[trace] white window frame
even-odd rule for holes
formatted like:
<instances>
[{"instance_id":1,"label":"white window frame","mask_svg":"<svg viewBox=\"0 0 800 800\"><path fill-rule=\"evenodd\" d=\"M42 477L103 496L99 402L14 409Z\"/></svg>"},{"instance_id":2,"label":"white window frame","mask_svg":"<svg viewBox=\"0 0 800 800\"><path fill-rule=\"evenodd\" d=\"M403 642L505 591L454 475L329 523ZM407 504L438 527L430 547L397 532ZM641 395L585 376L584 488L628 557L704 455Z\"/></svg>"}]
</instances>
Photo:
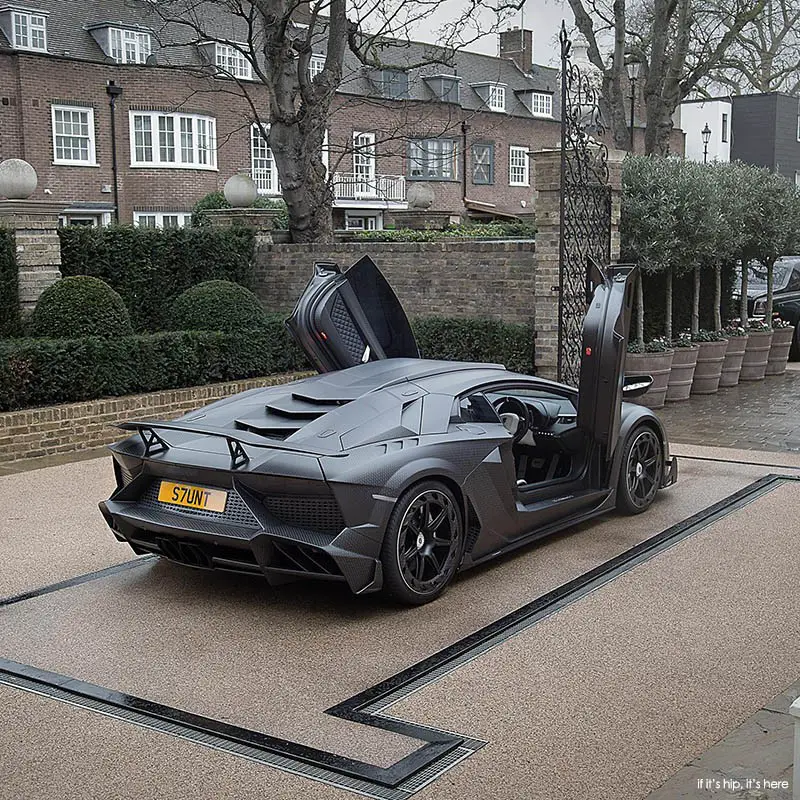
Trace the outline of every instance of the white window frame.
<instances>
[{"instance_id":1,"label":"white window frame","mask_svg":"<svg viewBox=\"0 0 800 800\"><path fill-rule=\"evenodd\" d=\"M178 223L177 228L182 228L191 224L191 212L181 211L134 211L133 216L134 225L138 227L154 227L160 229L164 229L164 221L168 216L169 218L176 217ZM153 225L142 225L143 218L152 218L155 224ZM167 226L172 230L177 226Z\"/></svg>"},{"instance_id":2,"label":"white window frame","mask_svg":"<svg viewBox=\"0 0 800 800\"><path fill-rule=\"evenodd\" d=\"M94 109L89 107L60 104L53 104L51 108L51 127L53 151L53 164L57 165L78 166L87 166L92 167L97 166L96 151ZM74 136L70 134L56 134L56 120L57 112L75 112L87 115L87 136ZM59 136L67 138L87 139L87 159L77 159L59 158L57 141Z\"/></svg>"},{"instance_id":3,"label":"white window frame","mask_svg":"<svg viewBox=\"0 0 800 800\"><path fill-rule=\"evenodd\" d=\"M214 42L214 64L221 75L241 80L253 80L252 63L242 49L234 45L221 42Z\"/></svg>"},{"instance_id":4,"label":"white window frame","mask_svg":"<svg viewBox=\"0 0 800 800\"><path fill-rule=\"evenodd\" d=\"M109 43L109 55L116 63L125 64L145 64L152 53L152 40L149 32L114 27L110 27L108 31Z\"/></svg>"},{"instance_id":5,"label":"white window frame","mask_svg":"<svg viewBox=\"0 0 800 800\"><path fill-rule=\"evenodd\" d=\"M11 44L15 49L39 52L47 52L47 14L32 10L19 10L11 8L10 13L11 23ZM24 23L24 42L18 41L17 21ZM33 44L34 31L41 35L42 46L37 46Z\"/></svg>"},{"instance_id":6,"label":"white window frame","mask_svg":"<svg viewBox=\"0 0 800 800\"><path fill-rule=\"evenodd\" d=\"M163 168L217 171L217 152L216 117L204 115L131 110L129 114L131 168ZM149 134L149 144L145 145L150 151L151 160L137 159L136 134L136 118L149 119L149 129L143 132ZM172 160L162 160L162 150L172 151ZM171 132L168 125L162 126L161 120L171 119ZM185 160L188 152L191 160Z\"/></svg>"},{"instance_id":7,"label":"white window frame","mask_svg":"<svg viewBox=\"0 0 800 800\"><path fill-rule=\"evenodd\" d=\"M251 175L258 188L259 194L270 197L277 197L281 196L281 190L275 158L267 141L262 134L258 124L252 123L250 134ZM270 129L269 125L263 125L268 135Z\"/></svg>"},{"instance_id":8,"label":"white window frame","mask_svg":"<svg viewBox=\"0 0 800 800\"><path fill-rule=\"evenodd\" d=\"M800 111L798 112L797 121L797 135L796 137L798 142L800 142Z\"/></svg>"},{"instance_id":9,"label":"white window frame","mask_svg":"<svg viewBox=\"0 0 800 800\"><path fill-rule=\"evenodd\" d=\"M528 147L512 145L509 148L509 186L519 186L526 187L530 185L530 157L528 153ZM515 180L515 171L517 171L517 177Z\"/></svg>"},{"instance_id":10,"label":"white window frame","mask_svg":"<svg viewBox=\"0 0 800 800\"><path fill-rule=\"evenodd\" d=\"M534 92L530 94L530 110L532 115L540 117L548 117L552 118L553 114L552 107L553 95L548 93Z\"/></svg>"},{"instance_id":11,"label":"white window frame","mask_svg":"<svg viewBox=\"0 0 800 800\"><path fill-rule=\"evenodd\" d=\"M489 84L487 88L486 104L489 109L496 112L505 112L506 108L506 86L499 84Z\"/></svg>"},{"instance_id":12,"label":"white window frame","mask_svg":"<svg viewBox=\"0 0 800 800\"><path fill-rule=\"evenodd\" d=\"M324 68L326 58L324 55L312 54L310 58L308 67L309 71L309 75L312 80L319 74L321 73Z\"/></svg>"}]
</instances>

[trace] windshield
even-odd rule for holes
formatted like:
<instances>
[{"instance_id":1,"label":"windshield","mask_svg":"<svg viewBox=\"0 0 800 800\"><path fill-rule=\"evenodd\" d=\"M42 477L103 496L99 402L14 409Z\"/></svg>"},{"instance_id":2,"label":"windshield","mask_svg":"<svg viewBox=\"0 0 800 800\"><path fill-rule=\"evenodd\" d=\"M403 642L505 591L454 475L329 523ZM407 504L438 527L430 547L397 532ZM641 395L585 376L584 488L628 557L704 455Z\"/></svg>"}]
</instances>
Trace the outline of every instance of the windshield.
<instances>
[{"instance_id":1,"label":"windshield","mask_svg":"<svg viewBox=\"0 0 800 800\"><path fill-rule=\"evenodd\" d=\"M778 260L774 266L774 289L777 290L785 288L789 282L793 272L800 272L800 257L786 257ZM748 283L752 286L763 286L765 293L767 285L767 271L765 266L758 262L754 262L750 264L748 271Z\"/></svg>"}]
</instances>

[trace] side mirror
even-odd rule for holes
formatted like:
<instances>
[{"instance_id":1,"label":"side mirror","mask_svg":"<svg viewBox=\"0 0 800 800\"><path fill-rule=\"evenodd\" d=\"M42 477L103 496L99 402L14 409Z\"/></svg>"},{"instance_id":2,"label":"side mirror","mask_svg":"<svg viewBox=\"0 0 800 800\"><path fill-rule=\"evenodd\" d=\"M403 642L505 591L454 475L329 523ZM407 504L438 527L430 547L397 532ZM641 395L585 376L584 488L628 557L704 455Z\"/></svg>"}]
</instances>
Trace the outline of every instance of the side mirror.
<instances>
[{"instance_id":1,"label":"side mirror","mask_svg":"<svg viewBox=\"0 0 800 800\"><path fill-rule=\"evenodd\" d=\"M653 377L649 375L625 375L623 379L623 388L622 386L623 399L631 399L642 396L649 390L653 383Z\"/></svg>"}]
</instances>

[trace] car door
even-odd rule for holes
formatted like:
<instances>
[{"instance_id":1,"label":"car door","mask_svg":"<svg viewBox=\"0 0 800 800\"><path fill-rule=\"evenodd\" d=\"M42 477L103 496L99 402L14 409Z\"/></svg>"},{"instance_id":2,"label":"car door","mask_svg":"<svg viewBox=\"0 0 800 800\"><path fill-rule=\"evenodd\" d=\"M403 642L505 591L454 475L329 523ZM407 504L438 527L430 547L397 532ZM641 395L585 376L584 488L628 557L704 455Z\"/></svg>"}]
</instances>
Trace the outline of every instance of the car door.
<instances>
[{"instance_id":1,"label":"car door","mask_svg":"<svg viewBox=\"0 0 800 800\"><path fill-rule=\"evenodd\" d=\"M419 350L408 319L395 293L371 258L366 255L344 272L334 262L317 262L314 267L314 274L286 323L289 330L320 372L329 372L380 359L402 357L419 358Z\"/></svg>"},{"instance_id":2,"label":"car door","mask_svg":"<svg viewBox=\"0 0 800 800\"><path fill-rule=\"evenodd\" d=\"M633 294L639 268L629 265L615 265L604 271L592 263L590 277L594 292L583 326L577 417L577 424L603 451L606 459L611 459L619 435L621 416L624 369L633 302Z\"/></svg>"}]
</instances>

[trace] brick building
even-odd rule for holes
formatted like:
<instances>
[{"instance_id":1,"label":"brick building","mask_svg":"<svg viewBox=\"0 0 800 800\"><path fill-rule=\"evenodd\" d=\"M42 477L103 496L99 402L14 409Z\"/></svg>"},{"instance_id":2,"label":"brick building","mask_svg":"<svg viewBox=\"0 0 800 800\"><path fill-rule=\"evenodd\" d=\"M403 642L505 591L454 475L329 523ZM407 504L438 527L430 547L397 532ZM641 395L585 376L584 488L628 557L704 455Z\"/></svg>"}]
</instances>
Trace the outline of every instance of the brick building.
<instances>
[{"instance_id":1,"label":"brick building","mask_svg":"<svg viewBox=\"0 0 800 800\"><path fill-rule=\"evenodd\" d=\"M117 186L120 222L165 226L184 225L195 202L239 171L249 171L264 196L280 197L276 165L265 139L253 125L251 106L266 108L266 91L235 44L246 39L239 19L226 17L221 4L209 4L219 41L189 41L179 27L166 23L146 0L26 0L26 4L0 6L0 160L17 156L32 163L40 178L35 197L62 203L64 223L105 224L113 219ZM444 63L433 63L431 45L400 43L387 59L392 69L367 69L348 54L328 128L325 159L333 176L336 227L379 228L391 219L391 212L406 209L411 186L422 183L433 191L433 209L457 214L524 215L531 213L534 193L529 151L558 146L560 140L558 71L534 64L532 31L515 29L499 34L499 57L461 51ZM316 45L308 67L312 75L324 65L323 40ZM123 91L115 99L113 138L109 84ZM116 143L117 175L114 179L112 137ZM231 75L246 87L246 98Z\"/></svg>"},{"instance_id":2,"label":"brick building","mask_svg":"<svg viewBox=\"0 0 800 800\"><path fill-rule=\"evenodd\" d=\"M240 170L251 173L263 195L279 197L277 174L268 144L254 127L249 103L216 68L216 64L246 80L249 66L227 43L236 38L236 21L218 20L221 42L176 48L165 46L164 25L146 4L120 0L34 0L29 4L0 7L0 160L16 157L30 161L40 177L35 197L64 203L63 221L68 223L105 224L113 219L115 204L109 83L121 89L114 112L120 221L151 225L183 225L194 203ZM368 70L349 58L329 123L327 160L334 177L336 226L355 228L381 227L394 210L406 209L409 188L418 181L433 189L434 209L460 213L466 208L499 214L530 213L533 195L528 151L559 144L557 72L532 63L532 32L516 29L500 34L501 58L460 51L449 65L431 64L416 69ZM401 48L407 63L423 62L431 46L414 44ZM257 107L266 103L264 88L251 80L246 91ZM311 58L311 74L324 63L323 49Z\"/></svg>"}]
</instances>

